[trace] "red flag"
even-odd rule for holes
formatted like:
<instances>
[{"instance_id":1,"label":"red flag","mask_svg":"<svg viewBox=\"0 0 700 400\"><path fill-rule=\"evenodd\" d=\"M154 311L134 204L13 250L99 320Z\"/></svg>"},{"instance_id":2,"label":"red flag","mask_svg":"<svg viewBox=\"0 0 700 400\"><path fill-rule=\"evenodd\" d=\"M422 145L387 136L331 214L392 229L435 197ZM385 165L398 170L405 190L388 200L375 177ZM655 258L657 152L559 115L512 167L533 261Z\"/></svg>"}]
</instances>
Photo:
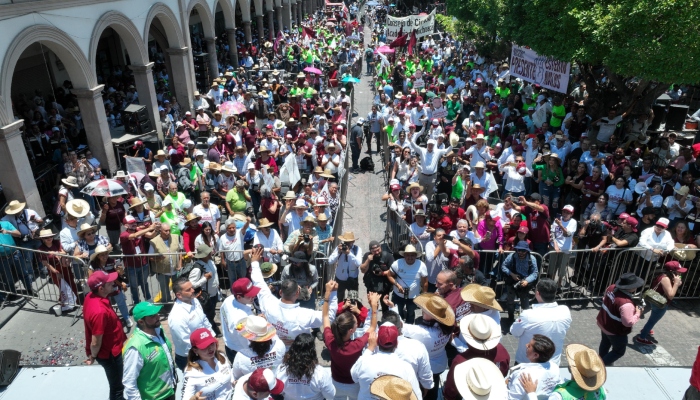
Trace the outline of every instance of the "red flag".
<instances>
[{"instance_id":1,"label":"red flag","mask_svg":"<svg viewBox=\"0 0 700 400\"><path fill-rule=\"evenodd\" d=\"M278 49L278 48L280 41L284 40L284 36L282 32L283 31L278 31L278 33L273 45L273 49L276 54Z\"/></svg>"},{"instance_id":2,"label":"red flag","mask_svg":"<svg viewBox=\"0 0 700 400\"><path fill-rule=\"evenodd\" d=\"M303 37L308 36L313 39L316 39L316 35L312 28L307 27L303 27Z\"/></svg>"},{"instance_id":3,"label":"red flag","mask_svg":"<svg viewBox=\"0 0 700 400\"><path fill-rule=\"evenodd\" d=\"M389 48L401 47L406 45L408 38L408 34L406 34L396 38L396 39L389 44Z\"/></svg>"},{"instance_id":4,"label":"red flag","mask_svg":"<svg viewBox=\"0 0 700 400\"><path fill-rule=\"evenodd\" d=\"M415 30L416 29L412 30L410 38L408 45L408 53L409 55L413 55L413 49L415 46L417 42L416 33L415 35Z\"/></svg>"}]
</instances>

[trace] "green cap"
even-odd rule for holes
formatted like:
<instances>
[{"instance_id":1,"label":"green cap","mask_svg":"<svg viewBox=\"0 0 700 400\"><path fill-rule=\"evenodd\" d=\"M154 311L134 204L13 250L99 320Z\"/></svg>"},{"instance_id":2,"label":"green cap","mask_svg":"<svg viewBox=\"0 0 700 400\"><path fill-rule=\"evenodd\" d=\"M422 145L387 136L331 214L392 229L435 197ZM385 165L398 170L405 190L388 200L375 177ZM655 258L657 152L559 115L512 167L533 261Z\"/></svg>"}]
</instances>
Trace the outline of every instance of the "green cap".
<instances>
[{"instance_id":1,"label":"green cap","mask_svg":"<svg viewBox=\"0 0 700 400\"><path fill-rule=\"evenodd\" d=\"M135 322L143 318L148 316L152 316L157 314L162 310L162 305L157 305L150 303L146 301L142 301L135 306L132 312Z\"/></svg>"},{"instance_id":2,"label":"green cap","mask_svg":"<svg viewBox=\"0 0 700 400\"><path fill-rule=\"evenodd\" d=\"M273 267L272 263L268 262L265 262L260 265L261 272L264 274L269 273L273 268Z\"/></svg>"}]
</instances>

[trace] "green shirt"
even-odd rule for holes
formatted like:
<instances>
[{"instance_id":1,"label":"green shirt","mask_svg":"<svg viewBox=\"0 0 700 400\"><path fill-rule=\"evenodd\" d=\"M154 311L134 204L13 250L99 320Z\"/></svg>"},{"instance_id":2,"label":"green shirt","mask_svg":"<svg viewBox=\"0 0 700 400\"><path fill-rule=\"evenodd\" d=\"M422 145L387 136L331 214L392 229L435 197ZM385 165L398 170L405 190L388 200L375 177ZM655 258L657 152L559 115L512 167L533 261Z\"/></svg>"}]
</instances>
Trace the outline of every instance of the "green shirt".
<instances>
[{"instance_id":1,"label":"green shirt","mask_svg":"<svg viewBox=\"0 0 700 400\"><path fill-rule=\"evenodd\" d=\"M226 197L226 201L230 206L230 207L233 212L244 212L246 208L246 198L247 192L243 193L239 193L235 188L228 191Z\"/></svg>"},{"instance_id":2,"label":"green shirt","mask_svg":"<svg viewBox=\"0 0 700 400\"><path fill-rule=\"evenodd\" d=\"M180 235L181 232L179 228L179 223L180 221L176 212L173 211L169 212L163 212L160 217L160 222L167 223L171 226L170 230L172 234Z\"/></svg>"},{"instance_id":3,"label":"green shirt","mask_svg":"<svg viewBox=\"0 0 700 400\"><path fill-rule=\"evenodd\" d=\"M602 386L598 390L591 392L581 389L574 380L570 380L562 384L555 386L553 392L558 393L562 398L562 400L606 400L606 392Z\"/></svg>"},{"instance_id":4,"label":"green shirt","mask_svg":"<svg viewBox=\"0 0 700 400\"><path fill-rule=\"evenodd\" d=\"M562 126L562 124L563 120L566 115L566 111L564 106L562 105L558 105L560 106L553 106L552 109L552 115L550 119L550 126L554 128L558 128Z\"/></svg>"},{"instance_id":5,"label":"green shirt","mask_svg":"<svg viewBox=\"0 0 700 400\"><path fill-rule=\"evenodd\" d=\"M182 205L186 199L185 195L181 192L177 192L177 196L173 196L170 194L167 195L171 200L175 208L181 209Z\"/></svg>"}]
</instances>

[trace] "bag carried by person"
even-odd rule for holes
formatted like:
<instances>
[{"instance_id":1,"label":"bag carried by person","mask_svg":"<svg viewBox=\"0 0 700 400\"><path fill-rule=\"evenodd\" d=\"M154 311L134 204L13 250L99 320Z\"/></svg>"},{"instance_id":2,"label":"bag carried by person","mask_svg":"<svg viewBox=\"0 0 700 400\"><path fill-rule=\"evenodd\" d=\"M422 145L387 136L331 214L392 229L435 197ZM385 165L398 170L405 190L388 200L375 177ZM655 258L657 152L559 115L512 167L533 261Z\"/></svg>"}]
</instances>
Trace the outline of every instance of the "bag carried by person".
<instances>
[{"instance_id":1,"label":"bag carried by person","mask_svg":"<svg viewBox=\"0 0 700 400\"><path fill-rule=\"evenodd\" d=\"M655 306L655 307L663 309L669 304L666 298L656 290L660 284L660 280L654 289L647 289L643 294L643 299L647 302Z\"/></svg>"},{"instance_id":2,"label":"bag carried by person","mask_svg":"<svg viewBox=\"0 0 700 400\"><path fill-rule=\"evenodd\" d=\"M178 190L184 193L190 192L195 188L190 177L190 173L189 169L185 167L181 167L177 172L177 182Z\"/></svg>"},{"instance_id":3,"label":"bag carried by person","mask_svg":"<svg viewBox=\"0 0 700 400\"><path fill-rule=\"evenodd\" d=\"M370 156L367 156L360 161L360 166L361 170L365 171L374 172L374 167L375 169L374 163Z\"/></svg>"}]
</instances>

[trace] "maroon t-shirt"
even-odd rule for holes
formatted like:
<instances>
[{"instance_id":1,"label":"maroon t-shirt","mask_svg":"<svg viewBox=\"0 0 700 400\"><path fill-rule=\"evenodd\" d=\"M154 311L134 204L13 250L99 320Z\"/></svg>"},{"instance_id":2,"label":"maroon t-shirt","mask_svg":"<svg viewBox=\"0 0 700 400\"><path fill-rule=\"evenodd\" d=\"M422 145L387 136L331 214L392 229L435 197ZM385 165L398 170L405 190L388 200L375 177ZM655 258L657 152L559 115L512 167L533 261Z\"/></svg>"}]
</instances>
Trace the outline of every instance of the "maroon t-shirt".
<instances>
[{"instance_id":1,"label":"maroon t-shirt","mask_svg":"<svg viewBox=\"0 0 700 400\"><path fill-rule=\"evenodd\" d=\"M117 231L121 229L121 221L125 218L124 200L123 198L119 198L116 205L113 207L110 205L107 211L101 210L107 213L105 221L105 225L107 230Z\"/></svg>"},{"instance_id":2,"label":"maroon t-shirt","mask_svg":"<svg viewBox=\"0 0 700 400\"><path fill-rule=\"evenodd\" d=\"M134 268L141 267L147 264L147 258L144 256L139 257L135 256L137 253L136 249L139 249L138 254L146 254L146 250L144 244L145 241L143 235L133 240L129 239L129 235L133 232L125 231L120 234L119 239L123 254L125 255L124 260L125 266L128 268Z\"/></svg>"},{"instance_id":3,"label":"maroon t-shirt","mask_svg":"<svg viewBox=\"0 0 700 400\"><path fill-rule=\"evenodd\" d=\"M458 322L465 316L469 314L471 310L470 308L470 304L464 301L461 296L461 292L460 288L456 288L451 291L445 296L443 296L445 300L452 308L455 313L455 321ZM458 327L459 323L454 326Z\"/></svg>"},{"instance_id":4,"label":"maroon t-shirt","mask_svg":"<svg viewBox=\"0 0 700 400\"><path fill-rule=\"evenodd\" d=\"M504 346L499 343L495 348L485 351L478 350L470 348L463 353L457 355L454 359L451 366L443 388L443 396L445 400L454 400L462 398L456 387L454 377L454 371L456 366L473 358L484 358L494 362L505 378L509 368L510 358L509 354Z\"/></svg>"},{"instance_id":5,"label":"maroon t-shirt","mask_svg":"<svg viewBox=\"0 0 700 400\"><path fill-rule=\"evenodd\" d=\"M108 298L102 298L91 293L85 297L84 306L85 345L87 357L91 356L90 346L93 335L102 335L102 345L96 358L107 359L111 356L118 356L121 352L126 339L121 322L112 308Z\"/></svg>"},{"instance_id":6,"label":"maroon t-shirt","mask_svg":"<svg viewBox=\"0 0 700 400\"><path fill-rule=\"evenodd\" d=\"M324 329L324 342L329 351L331 360L331 373L333 380L341 383L350 384L356 383L352 379L350 371L352 367L361 355L364 348L368 344L369 333L366 333L362 336L348 342L341 348L336 345L331 329L328 327Z\"/></svg>"},{"instance_id":7,"label":"maroon t-shirt","mask_svg":"<svg viewBox=\"0 0 700 400\"><path fill-rule=\"evenodd\" d=\"M453 230L457 230L457 223L460 219L464 219L466 214L464 210L461 208L457 208L457 210L456 214L452 214L451 215L449 206L443 206L443 212L444 210L446 216L451 220L452 224L451 229L446 233L448 234Z\"/></svg>"},{"instance_id":8,"label":"maroon t-shirt","mask_svg":"<svg viewBox=\"0 0 700 400\"><path fill-rule=\"evenodd\" d=\"M584 178L584 183L583 188L591 191L598 192L602 190L600 189L605 189L605 185L603 180L599 178L598 180L593 180L591 176ZM590 194L583 194L583 201L587 203L594 202L597 198Z\"/></svg>"},{"instance_id":9,"label":"maroon t-shirt","mask_svg":"<svg viewBox=\"0 0 700 400\"><path fill-rule=\"evenodd\" d=\"M261 201L261 209L263 217L264 218L268 219L268 221L276 225L279 221L279 206L277 210L278 212L272 213L269 210L273 203L277 201L276 199L268 198L263 198Z\"/></svg>"},{"instance_id":10,"label":"maroon t-shirt","mask_svg":"<svg viewBox=\"0 0 700 400\"><path fill-rule=\"evenodd\" d=\"M548 206L541 204L543 211L539 212L529 207L524 207L524 212L528 217L529 229L529 233L528 235L532 243L548 243L550 240L550 229L549 220L550 216Z\"/></svg>"}]
</instances>

